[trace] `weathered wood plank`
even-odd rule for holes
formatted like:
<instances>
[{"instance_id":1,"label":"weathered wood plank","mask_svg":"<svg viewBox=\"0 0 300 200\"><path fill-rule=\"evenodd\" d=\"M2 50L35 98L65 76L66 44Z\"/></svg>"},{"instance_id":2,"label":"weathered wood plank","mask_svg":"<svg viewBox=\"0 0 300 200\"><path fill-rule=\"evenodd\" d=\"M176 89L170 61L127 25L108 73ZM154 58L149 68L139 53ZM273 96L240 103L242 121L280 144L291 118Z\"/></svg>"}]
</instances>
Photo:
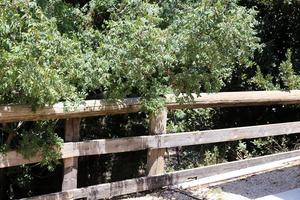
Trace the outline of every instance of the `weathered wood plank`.
<instances>
[{"instance_id":1,"label":"weathered wood plank","mask_svg":"<svg viewBox=\"0 0 300 200\"><path fill-rule=\"evenodd\" d=\"M21 121L32 121L50 119L56 119L79 118L106 115L120 114L124 113L137 112L140 110L140 103L138 98L131 98L120 101L116 101L112 102L105 100L87 100L76 106L76 108L71 108L65 107L63 103L59 103L52 106L47 106L43 108L37 109L36 111L32 111L32 109L30 106L22 105L14 105L0 106L0 123L8 122Z\"/></svg>"},{"instance_id":2,"label":"weathered wood plank","mask_svg":"<svg viewBox=\"0 0 300 200\"><path fill-rule=\"evenodd\" d=\"M140 111L141 107L139 98L130 98L112 102L105 100L88 100L83 102L74 109L66 108L63 103L59 103L52 106L47 106L32 112L31 106L13 105L0 106L0 123L19 121L30 121L48 119L83 118L83 117L107 115L128 113ZM174 95L167 95L167 108L170 109L196 108L215 107L253 106L262 105L289 104L300 104L300 90L293 90L291 91L261 91L239 92L224 92L207 94L203 94L199 97L195 96L194 101L182 104L176 102Z\"/></svg>"},{"instance_id":3,"label":"weathered wood plank","mask_svg":"<svg viewBox=\"0 0 300 200\"><path fill-rule=\"evenodd\" d=\"M253 106L269 105L288 104L300 104L300 90L292 90L290 91L254 91L232 92L208 93L202 93L199 98L194 94L194 101L185 103L176 103L174 95L168 95L167 97L168 101L167 105L168 109L175 109L196 108L219 107L230 107Z\"/></svg>"},{"instance_id":4,"label":"weathered wood plank","mask_svg":"<svg viewBox=\"0 0 300 200\"><path fill-rule=\"evenodd\" d=\"M209 166L179 171L162 175L151 176L110 183L96 185L78 189L44 195L42 196L26 198L32 200L37 200L44 199L49 200L70 199L68 197L84 198L86 197L90 200L108 198L138 192L159 188L166 186L182 183L193 180L196 180L230 172L238 171L237 172L235 177L242 176L256 172L264 171L269 169L273 169L290 165L290 162L295 161L300 159L300 150L293 151L254 158ZM245 170L240 173L239 170L254 167L253 170ZM263 167L258 167L263 165Z\"/></svg>"},{"instance_id":5,"label":"weathered wood plank","mask_svg":"<svg viewBox=\"0 0 300 200\"><path fill-rule=\"evenodd\" d=\"M23 157L21 154L15 151L10 151L3 154L1 152L0 157L0 168L11 167L20 165L25 164L29 164L36 163L41 161L41 156L38 154L28 159Z\"/></svg>"},{"instance_id":6,"label":"weathered wood plank","mask_svg":"<svg viewBox=\"0 0 300 200\"><path fill-rule=\"evenodd\" d=\"M62 191L73 189L77 188L77 182L78 162L78 157L69 157L71 158L66 158L63 160L64 166L64 172L62 184ZM80 135L80 118L73 118L71 119L66 119L65 124L65 141L70 142L74 142L79 141Z\"/></svg>"},{"instance_id":7,"label":"weathered wood plank","mask_svg":"<svg viewBox=\"0 0 300 200\"><path fill-rule=\"evenodd\" d=\"M159 175L165 173L164 165L165 167L164 155L166 150L163 148L156 149L150 148L149 150L148 148L147 159L147 163L146 167L147 175L150 176L155 175ZM166 108L158 111L154 113L151 113L150 116L149 123L150 135L159 135L166 134L167 124L167 114L168 110Z\"/></svg>"},{"instance_id":8,"label":"weathered wood plank","mask_svg":"<svg viewBox=\"0 0 300 200\"><path fill-rule=\"evenodd\" d=\"M150 148L167 148L179 146L184 146L204 144L222 142L263 137L300 133L300 122L290 122L286 123L282 123L265 125L234 128L200 131L181 133L177 133L149 136L141 136L124 138L114 139L106 139L94 140L79 142L73 142L65 143L62 149L62 158L66 158L82 156L95 155L113 153L134 151L147 149ZM39 156L32 157L30 160L25 159L19 154L14 151L8 153L5 155L0 155L0 168L15 166L23 164L35 163L41 161Z\"/></svg>"}]
</instances>

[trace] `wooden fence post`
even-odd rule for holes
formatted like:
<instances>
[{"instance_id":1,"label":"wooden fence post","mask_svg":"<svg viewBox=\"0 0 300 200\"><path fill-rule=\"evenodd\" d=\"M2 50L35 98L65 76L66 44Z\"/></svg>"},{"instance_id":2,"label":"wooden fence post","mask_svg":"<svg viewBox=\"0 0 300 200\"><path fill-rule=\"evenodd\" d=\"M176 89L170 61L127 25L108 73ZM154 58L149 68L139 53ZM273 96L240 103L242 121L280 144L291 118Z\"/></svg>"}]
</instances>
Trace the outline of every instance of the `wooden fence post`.
<instances>
[{"instance_id":1,"label":"wooden fence post","mask_svg":"<svg viewBox=\"0 0 300 200\"><path fill-rule=\"evenodd\" d=\"M70 158L67 158L63 160L64 164L64 172L62 186L62 191L73 189L77 188L77 177L78 161L78 157L74 157ZM74 118L70 119L66 119L65 124L65 142L74 142L79 141L80 135L80 118Z\"/></svg>"},{"instance_id":2,"label":"wooden fence post","mask_svg":"<svg viewBox=\"0 0 300 200\"><path fill-rule=\"evenodd\" d=\"M165 170L164 167L165 163L164 160L165 148L161 149L148 149L147 162L146 171L147 169L147 175L150 176L155 175L164 174ZM150 114L149 124L150 132L151 135L166 134L167 118L167 108L164 108L154 113Z\"/></svg>"}]
</instances>

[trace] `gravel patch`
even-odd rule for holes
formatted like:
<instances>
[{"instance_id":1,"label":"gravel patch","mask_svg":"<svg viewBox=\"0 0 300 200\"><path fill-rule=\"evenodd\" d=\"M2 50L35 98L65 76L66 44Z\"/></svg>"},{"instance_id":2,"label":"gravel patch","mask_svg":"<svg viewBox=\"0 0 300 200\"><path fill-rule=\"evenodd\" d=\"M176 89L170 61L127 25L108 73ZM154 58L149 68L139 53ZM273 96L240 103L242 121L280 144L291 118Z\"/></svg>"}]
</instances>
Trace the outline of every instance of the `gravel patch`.
<instances>
[{"instance_id":1,"label":"gravel patch","mask_svg":"<svg viewBox=\"0 0 300 200\"><path fill-rule=\"evenodd\" d=\"M227 183L222 184L217 186L225 192L241 195L248 198L253 199L269 195L283 192L297 188L300 188L300 166L296 166L273 171L253 176Z\"/></svg>"},{"instance_id":2,"label":"gravel patch","mask_svg":"<svg viewBox=\"0 0 300 200\"><path fill-rule=\"evenodd\" d=\"M269 172L263 173L256 175L237 180L221 183L214 186L207 187L199 186L194 187L185 189L164 189L147 194L143 193L133 196L129 197L117 198L123 200L127 199L128 200L245 200L254 199L262 197L269 195L274 194L285 192L296 188L300 188L300 166L287 167L289 168L280 169Z\"/></svg>"},{"instance_id":3,"label":"gravel patch","mask_svg":"<svg viewBox=\"0 0 300 200\"><path fill-rule=\"evenodd\" d=\"M166 200L207 200L205 197L205 191L209 190L208 189L202 190L198 190L193 192L188 190L171 189L167 188L168 189L165 189L158 191L142 196L138 197L134 197L122 198L122 200Z\"/></svg>"}]
</instances>

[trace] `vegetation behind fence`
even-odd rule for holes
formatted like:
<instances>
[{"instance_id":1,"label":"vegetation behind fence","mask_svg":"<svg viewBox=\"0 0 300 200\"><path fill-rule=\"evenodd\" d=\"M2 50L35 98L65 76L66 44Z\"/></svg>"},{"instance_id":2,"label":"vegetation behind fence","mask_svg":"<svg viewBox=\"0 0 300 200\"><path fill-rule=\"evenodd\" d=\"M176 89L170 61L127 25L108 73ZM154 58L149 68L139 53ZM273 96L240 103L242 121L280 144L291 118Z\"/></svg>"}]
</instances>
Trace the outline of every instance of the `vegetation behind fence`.
<instances>
[{"instance_id":1,"label":"vegetation behind fence","mask_svg":"<svg viewBox=\"0 0 300 200\"><path fill-rule=\"evenodd\" d=\"M246 167L260 166L270 162L277 162L277 167L289 161L298 161L300 154L298 150L264 157L229 163L165 174L164 161L165 148L173 147L204 144L280 135L295 134L300 132L300 122L293 122L236 128L213 130L166 134L167 116L167 109L174 109L207 107L220 107L262 105L287 104L296 104L300 102L300 90L288 91L290 92L272 91L268 92L264 91L244 92L229 92L213 94L203 94L199 97L195 98L193 102L183 103L176 103L170 95L167 101L166 108L158 111L150 115L149 124L150 136L146 136L128 137L116 139L106 139L85 141L79 142L80 120L79 116L87 117L88 116L118 114L123 113L140 111L141 105L137 99L128 99L119 102L91 101L83 102L82 105L71 110L66 110L59 104L33 111L23 106L1 106L1 113L0 122L9 122L21 120L38 120L43 119L66 118L65 123L65 142L61 150L62 157L64 162L64 173L62 185L62 192L34 198L59 199L70 198L68 199L87 197L88 199L107 198L124 194L152 189L174 184L182 183L195 178L198 179L236 170ZM132 151L143 150L148 148L147 167L147 177L93 186L77 189L77 180L78 156L96 155ZM14 151L12 151L0 156L0 167L3 168L42 161L39 153L34 157L27 159Z\"/></svg>"}]
</instances>

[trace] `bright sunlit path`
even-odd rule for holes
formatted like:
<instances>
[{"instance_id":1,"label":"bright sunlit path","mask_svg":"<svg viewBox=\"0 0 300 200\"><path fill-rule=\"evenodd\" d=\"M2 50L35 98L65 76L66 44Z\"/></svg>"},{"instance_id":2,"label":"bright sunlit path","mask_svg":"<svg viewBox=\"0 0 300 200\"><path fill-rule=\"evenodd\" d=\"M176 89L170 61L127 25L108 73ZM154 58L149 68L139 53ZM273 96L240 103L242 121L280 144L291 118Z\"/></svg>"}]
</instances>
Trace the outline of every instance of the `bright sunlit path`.
<instances>
[{"instance_id":1,"label":"bright sunlit path","mask_svg":"<svg viewBox=\"0 0 300 200\"><path fill-rule=\"evenodd\" d=\"M300 188L288 191L273 195L269 195L261 198L256 199L259 200L299 200L300 198L300 189L298 189Z\"/></svg>"}]
</instances>

